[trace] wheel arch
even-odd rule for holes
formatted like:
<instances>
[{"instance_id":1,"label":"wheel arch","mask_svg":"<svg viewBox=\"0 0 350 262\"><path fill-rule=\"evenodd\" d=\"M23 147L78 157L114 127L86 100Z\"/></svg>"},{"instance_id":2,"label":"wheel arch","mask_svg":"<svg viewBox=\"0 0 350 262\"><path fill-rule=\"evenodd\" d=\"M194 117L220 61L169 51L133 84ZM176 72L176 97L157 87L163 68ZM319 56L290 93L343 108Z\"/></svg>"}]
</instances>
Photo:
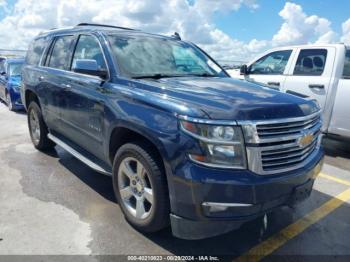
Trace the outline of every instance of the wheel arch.
<instances>
[{"instance_id":1,"label":"wheel arch","mask_svg":"<svg viewBox=\"0 0 350 262\"><path fill-rule=\"evenodd\" d=\"M28 109L30 102L33 101L37 102L38 105L41 109L41 105L38 97L36 93L29 89L28 88L25 92L25 105L26 109Z\"/></svg>"},{"instance_id":2,"label":"wheel arch","mask_svg":"<svg viewBox=\"0 0 350 262\"><path fill-rule=\"evenodd\" d=\"M162 149L158 146L155 140L150 136L144 133L137 131L132 128L124 126L117 126L112 129L110 136L108 147L108 154L110 162L113 163L114 157L117 151L122 145L126 143L138 141L146 143L154 152L157 156L161 162L164 169L164 160L162 156Z\"/></svg>"},{"instance_id":3,"label":"wheel arch","mask_svg":"<svg viewBox=\"0 0 350 262\"><path fill-rule=\"evenodd\" d=\"M161 166L160 166L165 176L165 180L167 188L169 195L170 205L171 211L173 204L173 199L171 196L175 194L174 190L174 186L172 182L171 175L171 169L167 160L164 156L165 150L162 146L161 141L159 141L146 132L141 132L132 128L129 126L117 126L112 129L109 142L108 149L110 163L114 164L113 163L114 158L117 151L123 144L130 142L137 142L137 141L146 143L154 152Z\"/></svg>"}]
</instances>

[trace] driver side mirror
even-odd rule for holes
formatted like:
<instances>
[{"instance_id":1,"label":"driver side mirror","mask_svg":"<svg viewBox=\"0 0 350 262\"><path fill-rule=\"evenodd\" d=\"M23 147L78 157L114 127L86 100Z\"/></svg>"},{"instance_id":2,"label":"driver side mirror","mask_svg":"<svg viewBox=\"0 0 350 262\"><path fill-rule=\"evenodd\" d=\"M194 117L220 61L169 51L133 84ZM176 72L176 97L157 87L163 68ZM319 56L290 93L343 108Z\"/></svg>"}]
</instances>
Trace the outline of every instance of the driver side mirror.
<instances>
[{"instance_id":1,"label":"driver side mirror","mask_svg":"<svg viewBox=\"0 0 350 262\"><path fill-rule=\"evenodd\" d=\"M4 70L2 73L1 71L1 76L6 76L6 72Z\"/></svg>"},{"instance_id":2,"label":"driver side mirror","mask_svg":"<svg viewBox=\"0 0 350 262\"><path fill-rule=\"evenodd\" d=\"M105 78L107 77L107 70L103 69L100 69L98 65L96 60L90 59L76 59L73 66L73 71L77 73L85 74L89 75L98 76L104 79Z\"/></svg>"},{"instance_id":3,"label":"driver side mirror","mask_svg":"<svg viewBox=\"0 0 350 262\"><path fill-rule=\"evenodd\" d=\"M241 66L240 69L240 74L243 75L247 75L248 73L248 68L246 64L245 64Z\"/></svg>"}]
</instances>

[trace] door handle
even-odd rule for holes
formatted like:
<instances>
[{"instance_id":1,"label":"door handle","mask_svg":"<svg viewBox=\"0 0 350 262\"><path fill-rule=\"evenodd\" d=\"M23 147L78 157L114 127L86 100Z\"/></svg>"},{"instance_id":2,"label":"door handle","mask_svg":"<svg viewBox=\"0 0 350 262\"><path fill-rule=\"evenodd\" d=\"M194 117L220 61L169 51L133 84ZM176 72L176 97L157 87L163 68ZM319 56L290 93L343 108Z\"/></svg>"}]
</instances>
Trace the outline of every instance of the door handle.
<instances>
[{"instance_id":1,"label":"door handle","mask_svg":"<svg viewBox=\"0 0 350 262\"><path fill-rule=\"evenodd\" d=\"M63 89L63 90L67 91L71 89L71 85L67 84L61 84L61 85Z\"/></svg>"},{"instance_id":2,"label":"door handle","mask_svg":"<svg viewBox=\"0 0 350 262\"><path fill-rule=\"evenodd\" d=\"M309 88L314 88L323 89L326 87L324 85L320 84L309 84Z\"/></svg>"},{"instance_id":3,"label":"door handle","mask_svg":"<svg viewBox=\"0 0 350 262\"><path fill-rule=\"evenodd\" d=\"M267 84L269 85L276 86L280 86L280 82L268 82Z\"/></svg>"},{"instance_id":4,"label":"door handle","mask_svg":"<svg viewBox=\"0 0 350 262\"><path fill-rule=\"evenodd\" d=\"M39 81L43 81L44 80L44 76L39 76L38 79Z\"/></svg>"}]
</instances>

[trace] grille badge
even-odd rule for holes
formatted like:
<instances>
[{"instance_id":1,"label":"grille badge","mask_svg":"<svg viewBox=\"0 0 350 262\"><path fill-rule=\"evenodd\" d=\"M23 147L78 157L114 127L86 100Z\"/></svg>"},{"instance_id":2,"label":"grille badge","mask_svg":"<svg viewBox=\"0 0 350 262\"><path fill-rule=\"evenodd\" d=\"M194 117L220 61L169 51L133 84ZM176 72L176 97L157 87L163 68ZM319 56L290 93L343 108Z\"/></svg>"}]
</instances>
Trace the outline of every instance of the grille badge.
<instances>
[{"instance_id":1,"label":"grille badge","mask_svg":"<svg viewBox=\"0 0 350 262\"><path fill-rule=\"evenodd\" d=\"M303 135L297 140L298 146L302 148L307 146L307 145L311 144L311 143L314 139L314 135L311 133L306 131L302 131L303 133Z\"/></svg>"}]
</instances>

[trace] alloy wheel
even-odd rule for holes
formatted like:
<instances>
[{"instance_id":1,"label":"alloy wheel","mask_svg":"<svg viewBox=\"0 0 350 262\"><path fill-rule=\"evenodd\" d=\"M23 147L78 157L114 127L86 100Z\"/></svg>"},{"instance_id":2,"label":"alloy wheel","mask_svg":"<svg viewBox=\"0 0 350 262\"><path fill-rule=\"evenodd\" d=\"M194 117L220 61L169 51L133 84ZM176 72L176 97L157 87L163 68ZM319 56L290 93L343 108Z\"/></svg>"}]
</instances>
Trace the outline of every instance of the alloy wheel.
<instances>
[{"instance_id":1,"label":"alloy wheel","mask_svg":"<svg viewBox=\"0 0 350 262\"><path fill-rule=\"evenodd\" d=\"M13 105L9 94L8 92L6 95L6 102L10 111L11 110L13 109Z\"/></svg>"},{"instance_id":2,"label":"alloy wheel","mask_svg":"<svg viewBox=\"0 0 350 262\"><path fill-rule=\"evenodd\" d=\"M31 110L30 112L29 121L31 133L33 139L36 145L37 144L38 144L40 140L40 125L39 118L35 110Z\"/></svg>"},{"instance_id":3,"label":"alloy wheel","mask_svg":"<svg viewBox=\"0 0 350 262\"><path fill-rule=\"evenodd\" d=\"M119 192L124 205L129 213L134 217L138 219L143 220L147 218L150 214L153 206L154 201L153 196L153 189L147 171L141 162L135 158L131 157L127 157L121 161L118 171L118 180Z\"/></svg>"}]
</instances>

